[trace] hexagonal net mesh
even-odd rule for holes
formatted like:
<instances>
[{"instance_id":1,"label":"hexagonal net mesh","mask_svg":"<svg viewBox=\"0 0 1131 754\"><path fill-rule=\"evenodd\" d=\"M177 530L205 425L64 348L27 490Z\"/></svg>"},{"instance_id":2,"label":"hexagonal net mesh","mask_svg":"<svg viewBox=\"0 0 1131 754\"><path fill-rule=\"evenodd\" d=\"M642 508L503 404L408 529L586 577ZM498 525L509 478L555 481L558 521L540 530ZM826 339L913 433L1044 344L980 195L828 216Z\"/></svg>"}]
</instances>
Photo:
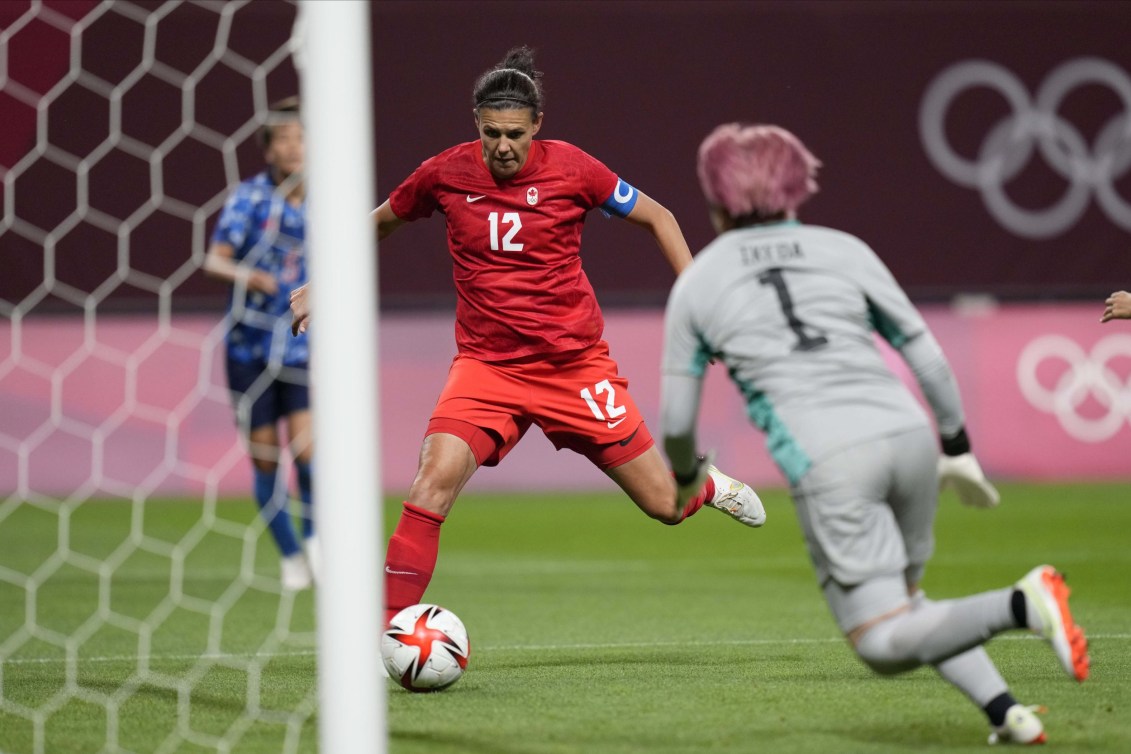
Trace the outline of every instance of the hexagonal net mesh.
<instances>
[{"instance_id":1,"label":"hexagonal net mesh","mask_svg":"<svg viewBox=\"0 0 1131 754\"><path fill-rule=\"evenodd\" d=\"M249 453L237 429L223 372L226 288L199 271L218 212L232 186L262 169L263 155L256 141L270 103L298 92L291 37L297 10L292 2L25 2L0 2L0 512L0 750L10 752L107 751L295 751L315 748L314 616L311 592L281 589L279 555L252 503Z\"/></svg>"}]
</instances>

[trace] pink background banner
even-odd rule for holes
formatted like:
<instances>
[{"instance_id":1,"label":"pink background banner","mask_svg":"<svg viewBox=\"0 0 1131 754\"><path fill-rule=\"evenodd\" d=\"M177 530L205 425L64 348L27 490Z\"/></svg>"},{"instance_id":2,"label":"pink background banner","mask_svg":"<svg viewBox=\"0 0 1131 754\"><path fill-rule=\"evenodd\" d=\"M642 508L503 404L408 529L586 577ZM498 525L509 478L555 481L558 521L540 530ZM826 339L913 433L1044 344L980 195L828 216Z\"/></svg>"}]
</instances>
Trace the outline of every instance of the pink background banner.
<instances>
[{"instance_id":1,"label":"pink background banner","mask_svg":"<svg viewBox=\"0 0 1131 754\"><path fill-rule=\"evenodd\" d=\"M139 497L147 495L246 495L250 489L250 466L237 432L223 375L222 324L212 315L175 316L164 326L149 318L108 315L90 319L51 317L0 321L0 497ZM1131 478L1131 323L1099 324L1099 306L1074 304L968 307L930 306L922 310L950 358L962 389L973 446L988 474L999 479L1068 480ZM392 314L382 317L379 340L382 479L386 491L404 491L411 482L424 429L454 353L451 313ZM762 437L747 422L744 406L722 367L713 367L705 389L700 431L702 447L717 449L719 465L759 486L781 486L784 481L766 453ZM500 467L480 469L469 490L610 489L613 484L584 459L567 451L557 452L535 427ZM662 313L654 310L608 311L606 337L654 434L658 434L657 416ZM888 353L893 366L909 384L911 379L896 355Z\"/></svg>"}]
</instances>

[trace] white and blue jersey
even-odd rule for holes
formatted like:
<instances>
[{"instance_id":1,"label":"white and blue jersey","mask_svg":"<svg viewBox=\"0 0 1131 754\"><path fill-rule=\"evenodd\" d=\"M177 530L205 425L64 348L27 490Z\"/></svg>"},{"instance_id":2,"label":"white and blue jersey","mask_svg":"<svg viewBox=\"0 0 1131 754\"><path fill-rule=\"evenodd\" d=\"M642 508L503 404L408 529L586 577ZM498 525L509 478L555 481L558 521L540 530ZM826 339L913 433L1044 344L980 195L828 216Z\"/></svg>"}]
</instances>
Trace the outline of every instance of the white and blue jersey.
<instances>
[{"instance_id":1,"label":"white and blue jersey","mask_svg":"<svg viewBox=\"0 0 1131 754\"><path fill-rule=\"evenodd\" d=\"M269 272L279 284L275 295L248 291L245 297L237 298L235 286L229 296L227 346L228 359L242 363L273 363L291 366L305 365L310 360L307 333L291 336L290 293L308 281L305 252L306 200L296 206L287 201L285 194L279 190L267 170L240 184L228 198L212 236L212 242L228 244L233 248L235 262Z\"/></svg>"}]
</instances>

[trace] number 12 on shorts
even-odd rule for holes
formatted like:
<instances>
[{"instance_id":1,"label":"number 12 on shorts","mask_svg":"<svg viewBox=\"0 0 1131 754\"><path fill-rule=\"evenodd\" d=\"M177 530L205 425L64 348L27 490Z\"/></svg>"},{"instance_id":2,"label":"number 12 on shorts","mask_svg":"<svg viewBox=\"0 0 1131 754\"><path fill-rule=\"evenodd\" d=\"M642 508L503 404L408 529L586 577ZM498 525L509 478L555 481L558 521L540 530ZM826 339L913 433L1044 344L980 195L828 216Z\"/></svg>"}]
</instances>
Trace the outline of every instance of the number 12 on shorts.
<instances>
[{"instance_id":1,"label":"number 12 on shorts","mask_svg":"<svg viewBox=\"0 0 1131 754\"><path fill-rule=\"evenodd\" d=\"M588 387L581 389L580 395L585 401L596 419L600 421L606 421L609 429L613 429L624 420L623 416L628 409L624 406L615 405L616 399L615 390L607 379L595 384L592 392ZM603 413L594 396L606 393L607 397Z\"/></svg>"}]
</instances>

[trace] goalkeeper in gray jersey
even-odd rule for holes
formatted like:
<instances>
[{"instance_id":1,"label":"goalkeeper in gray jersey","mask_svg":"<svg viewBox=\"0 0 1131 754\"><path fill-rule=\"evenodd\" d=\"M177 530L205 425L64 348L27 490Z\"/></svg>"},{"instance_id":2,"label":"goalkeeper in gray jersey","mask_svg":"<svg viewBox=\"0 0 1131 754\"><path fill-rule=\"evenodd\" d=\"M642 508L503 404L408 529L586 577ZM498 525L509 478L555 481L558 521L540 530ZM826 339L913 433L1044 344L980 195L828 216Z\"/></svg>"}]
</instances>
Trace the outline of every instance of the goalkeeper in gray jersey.
<instances>
[{"instance_id":1,"label":"goalkeeper in gray jersey","mask_svg":"<svg viewBox=\"0 0 1131 754\"><path fill-rule=\"evenodd\" d=\"M795 210L814 192L817 162L796 137L779 127L729 125L718 127L699 148L699 177L719 235L678 278L666 310L661 415L665 447L681 487L694 488L708 464L697 452L695 429L704 371L710 359L723 362L745 398L750 419L766 435L769 450L788 482L818 580L834 617L862 660L879 674L890 675L928 664L961 690L990 717L991 741L1035 743L1046 739L1042 724L1031 708L1018 704L982 646L996 633L1025 627L1048 639L1068 675L1082 682L1088 674L1087 642L1070 614L1064 578L1051 566L1037 566L1011 587L958 599L931 601L918 587L933 546L933 524L940 482L953 485L964 503L994 507L999 499L970 451L959 393L950 366L924 321L877 255L864 242L844 232L798 223ZM877 333L894 347L910 367L934 415L935 428L915 399L885 364L873 336Z\"/></svg>"}]
</instances>

